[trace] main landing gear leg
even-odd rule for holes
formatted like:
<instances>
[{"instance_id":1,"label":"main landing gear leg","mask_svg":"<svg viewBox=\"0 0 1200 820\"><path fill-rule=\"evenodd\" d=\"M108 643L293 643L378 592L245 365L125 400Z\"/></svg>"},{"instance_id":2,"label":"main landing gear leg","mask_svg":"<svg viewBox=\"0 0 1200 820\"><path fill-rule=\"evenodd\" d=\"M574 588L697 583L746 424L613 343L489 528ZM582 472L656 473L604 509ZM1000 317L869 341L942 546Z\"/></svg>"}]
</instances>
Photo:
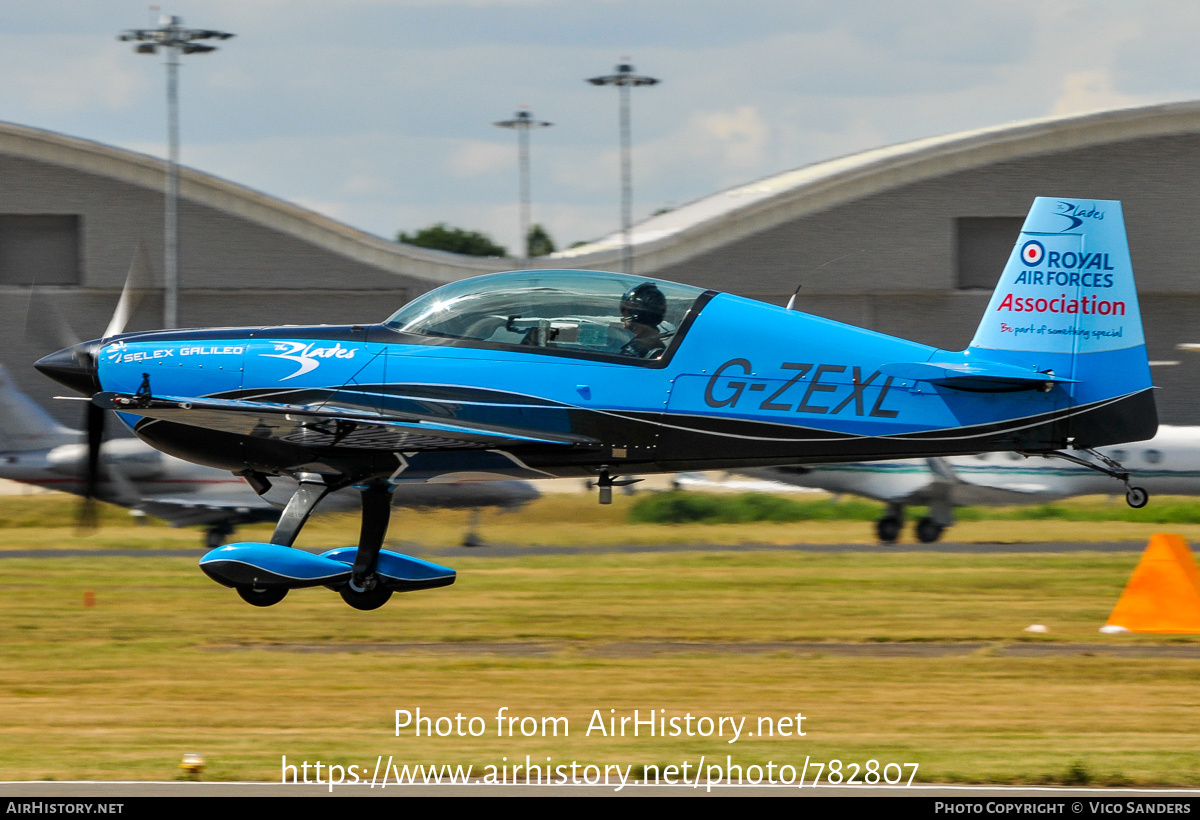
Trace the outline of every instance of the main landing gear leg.
<instances>
[{"instance_id":1,"label":"main landing gear leg","mask_svg":"<svg viewBox=\"0 0 1200 820\"><path fill-rule=\"evenodd\" d=\"M271 543L290 547L316 506L332 489L320 475L304 473L299 476L299 487L292 495L282 514L271 538Z\"/></svg>"},{"instance_id":2,"label":"main landing gear leg","mask_svg":"<svg viewBox=\"0 0 1200 820\"><path fill-rule=\"evenodd\" d=\"M486 545L484 541L477 531L479 526L481 515L480 508L476 507L471 509L466 533L462 541L462 546L467 547L478 547Z\"/></svg>"},{"instance_id":3,"label":"main landing gear leg","mask_svg":"<svg viewBox=\"0 0 1200 820\"><path fill-rule=\"evenodd\" d=\"M1150 494L1143 488L1129 485L1131 474L1119 463L1094 449L1081 449L1101 463L1092 462L1063 451L1056 451L1036 454L1046 458L1058 458L1088 468L1117 479L1124 483L1126 490L1126 501L1129 506L1136 509L1143 508L1148 502ZM1022 453L1027 456L1032 454Z\"/></svg>"},{"instance_id":4,"label":"main landing gear leg","mask_svg":"<svg viewBox=\"0 0 1200 820\"><path fill-rule=\"evenodd\" d=\"M289 500L272 535L271 543L291 547L303 526L318 503L332 489L321 476L314 474L301 474L299 477L300 485ZM279 603L287 595L287 589L282 587L257 587L251 584L236 586L237 593L247 602L255 606L264 607Z\"/></svg>"},{"instance_id":5,"label":"main landing gear leg","mask_svg":"<svg viewBox=\"0 0 1200 820\"><path fill-rule=\"evenodd\" d=\"M392 488L385 482L373 482L362 490L363 515L358 549L350 578L345 587L340 590L340 594L349 605L359 610L373 610L383 605L392 596L392 590L383 585L376 574L378 559L388 527L390 517Z\"/></svg>"}]
</instances>

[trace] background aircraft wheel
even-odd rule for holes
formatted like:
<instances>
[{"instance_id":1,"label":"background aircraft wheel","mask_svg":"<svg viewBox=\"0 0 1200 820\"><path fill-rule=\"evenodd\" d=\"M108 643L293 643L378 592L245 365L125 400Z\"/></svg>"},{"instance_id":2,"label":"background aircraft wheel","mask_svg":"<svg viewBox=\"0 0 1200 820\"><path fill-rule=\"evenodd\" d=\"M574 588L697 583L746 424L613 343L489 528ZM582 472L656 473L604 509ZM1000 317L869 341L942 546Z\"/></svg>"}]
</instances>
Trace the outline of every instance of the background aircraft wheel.
<instances>
[{"instance_id":1,"label":"background aircraft wheel","mask_svg":"<svg viewBox=\"0 0 1200 820\"><path fill-rule=\"evenodd\" d=\"M344 601L355 609L367 611L377 609L387 602L394 591L378 583L374 588L361 592L356 591L348 584L340 590L340 594Z\"/></svg>"},{"instance_id":2,"label":"background aircraft wheel","mask_svg":"<svg viewBox=\"0 0 1200 820\"><path fill-rule=\"evenodd\" d=\"M902 523L901 519L893 517L885 517L878 520L876 524L876 531L879 540L884 543L894 543L899 536L902 528Z\"/></svg>"},{"instance_id":3,"label":"background aircraft wheel","mask_svg":"<svg viewBox=\"0 0 1200 820\"><path fill-rule=\"evenodd\" d=\"M931 543L937 541L940 537L944 529L942 525L938 523L931 518L926 517L919 520L916 525L916 534L920 542L925 543Z\"/></svg>"},{"instance_id":4,"label":"background aircraft wheel","mask_svg":"<svg viewBox=\"0 0 1200 820\"><path fill-rule=\"evenodd\" d=\"M1126 498L1127 503L1131 508L1138 509L1144 507L1148 503L1149 497L1147 491L1139 487L1131 487L1127 489Z\"/></svg>"},{"instance_id":5,"label":"background aircraft wheel","mask_svg":"<svg viewBox=\"0 0 1200 820\"><path fill-rule=\"evenodd\" d=\"M235 588L242 599L253 606L264 607L275 605L284 599L288 591L286 587L255 588L247 585L242 585Z\"/></svg>"}]
</instances>

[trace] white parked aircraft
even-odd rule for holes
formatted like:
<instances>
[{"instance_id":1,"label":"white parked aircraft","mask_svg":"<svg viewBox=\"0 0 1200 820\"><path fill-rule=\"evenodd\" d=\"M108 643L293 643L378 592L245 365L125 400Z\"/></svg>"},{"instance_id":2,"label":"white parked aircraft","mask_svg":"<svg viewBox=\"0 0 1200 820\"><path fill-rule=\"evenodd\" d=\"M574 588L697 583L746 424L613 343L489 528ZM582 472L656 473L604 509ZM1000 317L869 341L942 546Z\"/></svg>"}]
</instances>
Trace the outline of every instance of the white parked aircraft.
<instances>
[{"instance_id":1,"label":"white parked aircraft","mask_svg":"<svg viewBox=\"0 0 1200 820\"><path fill-rule=\"evenodd\" d=\"M916 522L916 536L921 542L935 542L954 521L953 509L958 506L1035 504L1079 495L1123 493L1120 480L1080 465L1037 457L1028 458L1018 453L989 453L971 456L828 465L764 468L746 472L760 478L837 493L846 493L883 501L889 506L875 526L881 542L893 543L903 528L905 506L928 506L929 514ZM1151 494L1200 495L1200 427L1160 425L1153 440L1097 449L1130 472L1142 489ZM1143 506L1146 497L1130 499L1131 506Z\"/></svg>"},{"instance_id":2,"label":"white parked aircraft","mask_svg":"<svg viewBox=\"0 0 1200 820\"><path fill-rule=\"evenodd\" d=\"M102 445L96 495L101 500L168 521L173 526L201 526L206 528L206 545L217 547L240 525L266 521L275 522L296 484L273 479L274 486L261 498L239 475L173 458L133 438L106 440ZM85 466L88 458L84 432L63 426L17 387L5 369L0 365L0 478L84 496L86 492ZM397 483L392 503L406 508L444 507L476 510L492 506L516 510L541 495L525 481L430 484ZM359 509L358 494L351 489L324 498L321 511L349 511ZM463 544L473 546L481 543L478 536L469 530ZM474 528L478 517L473 515L470 530Z\"/></svg>"}]
</instances>

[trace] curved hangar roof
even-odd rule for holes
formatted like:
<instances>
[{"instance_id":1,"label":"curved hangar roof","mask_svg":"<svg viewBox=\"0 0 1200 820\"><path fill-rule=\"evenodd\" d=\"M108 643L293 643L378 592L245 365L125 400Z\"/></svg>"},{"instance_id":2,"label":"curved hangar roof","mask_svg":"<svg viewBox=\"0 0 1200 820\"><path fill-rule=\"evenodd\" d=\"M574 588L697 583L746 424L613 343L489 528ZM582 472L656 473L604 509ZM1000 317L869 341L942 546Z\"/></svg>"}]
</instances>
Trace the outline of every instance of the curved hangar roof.
<instances>
[{"instance_id":1,"label":"curved hangar roof","mask_svg":"<svg viewBox=\"0 0 1200 820\"><path fill-rule=\"evenodd\" d=\"M7 191L0 191L0 212L52 213L69 206L96 219L88 210L129 207L149 243L161 243L161 199L165 184L166 164L163 160L94 142L9 123L0 123L0 160L22 163L16 168L3 166ZM191 204L200 206L198 212L233 217L277 235L299 241L299 247L317 248L366 269L419 280L417 291L465 277L512 267L502 260L476 258L418 248L381 239L315 213L245 187L187 168L180 168L181 211ZM113 283L103 270L87 270L83 284L95 287L119 286L128 262L128 249L123 247L120 276ZM77 184L79 172L104 181L91 187L105 192L100 203L89 203L77 195L88 191L88 184ZM157 209L138 209L127 201L139 198L114 196L114 192L130 192L129 186L157 200ZM186 212L180 226L185 244L189 228L197 235L205 228L189 225ZM195 235L191 247L203 244L207 254L215 248L201 236ZM74 173L74 179L47 173L46 168ZM90 268L104 268L104 262L92 257ZM244 287L244 282L218 283Z\"/></svg>"},{"instance_id":2,"label":"curved hangar roof","mask_svg":"<svg viewBox=\"0 0 1200 820\"><path fill-rule=\"evenodd\" d=\"M747 292L790 291L793 286L760 281L758 287L704 273L710 263L727 271L734 260L754 268L756 259L792 276L796 270L810 270L836 257L837 244L811 243L811 237L792 237L807 244L799 249L777 230L801 220L932 181L1030 159L1143 140L1200 134L1200 103L1188 102L1044 119L912 141L811 165L717 193L634 226L635 270L697 284ZM400 276L415 292L473 275L512 268L513 260L468 257L412 247L381 239L295 205L185 167L181 172L182 200L283 237L350 263L353 271L370 274L361 287L377 287ZM9 157L91 175L135 187L161 202L166 163L159 159L42 130L0 122L0 158ZM1077 173L1050 173L1042 186L1034 175L1025 186L1009 184L998 200L992 189L968 204L947 203L956 216L1022 216L1034 194L1124 198L1128 185L1102 187L1091 172L1089 190L1063 189ZM607 269L620 267L620 233L533 262L536 266ZM90 262L81 283L93 287L120 287L128 257L123 249L112 265ZM903 264L896 260L874 264L868 281L854 275L830 280L828 289L906 289L880 286L879 265ZM240 248L242 269L263 264L253 243ZM888 224L885 217L864 218L853 217L861 235ZM244 269L239 280L206 282L207 286L246 287ZM913 283L918 289L955 287L948 281ZM745 245L755 241L771 243L779 252L772 254ZM895 203L902 208L926 208L927 197L920 201ZM161 222L161 213L148 210L142 223ZM14 195L10 185L7 197L0 192L0 211L14 211L3 202ZM146 238L150 244L162 241L156 226ZM1138 168L1105 168L1128 177ZM38 212L23 199L19 211ZM924 237L909 234L907 242L920 242ZM345 279L331 286L356 286ZM849 252L875 253L859 246Z\"/></svg>"},{"instance_id":3,"label":"curved hangar roof","mask_svg":"<svg viewBox=\"0 0 1200 820\"><path fill-rule=\"evenodd\" d=\"M632 231L636 270L714 287L707 277L685 276L688 260L698 261L726 246L745 247L745 240L799 220L905 189L911 196L890 201L903 208L931 210L929 183L954 176L963 181L958 187L971 190L968 201L947 192L947 203L939 217L1022 217L1037 194L1126 200L1127 218L1134 193L1133 179L1147 174L1161 178L1164 162L1184 160L1194 166L1197 155L1184 156L1200 147L1195 141L1164 146L1157 152L1144 150L1146 141L1200 134L1200 102L1185 102L1035 120L917 140L818 163L713 194L637 224ZM570 267L604 267L619 264L620 233L554 255ZM854 216L861 232L853 253L861 248L864 234L906 221L906 215L866 213ZM1003 178L981 185L980 170L1001 168ZM778 260L793 271L814 268L791 259ZM1117 156L1105 156L1104 148L1119 145L1132 149ZM906 289L898 283L890 286L875 279L873 290ZM915 242L919 237L891 236L893 240ZM834 247L827 249L826 260L836 256ZM819 255L811 260L814 266L822 264ZM778 242L777 235L761 241Z\"/></svg>"}]
</instances>

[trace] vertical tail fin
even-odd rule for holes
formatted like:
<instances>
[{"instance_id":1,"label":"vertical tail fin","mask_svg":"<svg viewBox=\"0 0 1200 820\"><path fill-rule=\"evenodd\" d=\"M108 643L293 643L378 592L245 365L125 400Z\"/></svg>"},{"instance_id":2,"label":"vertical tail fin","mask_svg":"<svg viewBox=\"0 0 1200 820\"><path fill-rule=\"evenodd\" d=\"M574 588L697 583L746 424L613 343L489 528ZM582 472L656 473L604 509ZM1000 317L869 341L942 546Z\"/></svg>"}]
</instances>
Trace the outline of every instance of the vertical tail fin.
<instances>
[{"instance_id":1,"label":"vertical tail fin","mask_svg":"<svg viewBox=\"0 0 1200 820\"><path fill-rule=\"evenodd\" d=\"M77 441L79 437L77 433L61 425L40 406L18 388L5 368L0 364L0 451L17 452L46 449L65 443Z\"/></svg>"},{"instance_id":2,"label":"vertical tail fin","mask_svg":"<svg viewBox=\"0 0 1200 820\"><path fill-rule=\"evenodd\" d=\"M1075 381L1068 390L1071 407L1094 408L1072 416L1070 435L1080 447L1151 438L1158 427L1139 306L1120 202L1037 197L1034 203L968 351L987 359L1028 363Z\"/></svg>"}]
</instances>

